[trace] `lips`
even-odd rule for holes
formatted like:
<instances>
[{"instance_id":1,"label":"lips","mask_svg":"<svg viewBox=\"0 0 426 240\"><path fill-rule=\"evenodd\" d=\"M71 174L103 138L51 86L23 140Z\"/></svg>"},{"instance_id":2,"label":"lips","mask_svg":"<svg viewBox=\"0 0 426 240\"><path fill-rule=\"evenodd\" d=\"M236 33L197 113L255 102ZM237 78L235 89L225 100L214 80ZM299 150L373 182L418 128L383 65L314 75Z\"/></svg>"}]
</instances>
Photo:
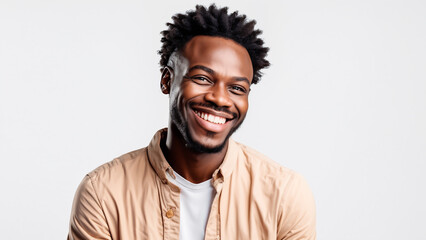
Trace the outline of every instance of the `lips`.
<instances>
[{"instance_id":1,"label":"lips","mask_svg":"<svg viewBox=\"0 0 426 240\"><path fill-rule=\"evenodd\" d=\"M231 115L227 113L221 112L217 112L211 109L202 109L198 108L196 109L192 109L195 116L195 118L199 125L204 129L209 132L217 133L225 131L228 127L228 123L234 119L235 118Z\"/></svg>"},{"instance_id":2,"label":"lips","mask_svg":"<svg viewBox=\"0 0 426 240\"><path fill-rule=\"evenodd\" d=\"M223 117L213 115L213 114L202 112L195 110L194 111L197 116L203 119L212 123L219 124L225 124L225 123L227 119Z\"/></svg>"}]
</instances>

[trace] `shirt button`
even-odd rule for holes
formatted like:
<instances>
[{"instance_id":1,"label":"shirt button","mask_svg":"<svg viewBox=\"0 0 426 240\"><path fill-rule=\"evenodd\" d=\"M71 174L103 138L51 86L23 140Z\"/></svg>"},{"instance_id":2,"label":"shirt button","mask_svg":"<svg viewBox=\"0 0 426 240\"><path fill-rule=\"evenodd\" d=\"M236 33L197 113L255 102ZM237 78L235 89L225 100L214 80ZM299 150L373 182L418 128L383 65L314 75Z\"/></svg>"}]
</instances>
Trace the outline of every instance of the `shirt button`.
<instances>
[{"instance_id":1,"label":"shirt button","mask_svg":"<svg viewBox=\"0 0 426 240\"><path fill-rule=\"evenodd\" d=\"M169 209L166 213L167 218L172 218L174 215L174 213L172 209Z\"/></svg>"}]
</instances>

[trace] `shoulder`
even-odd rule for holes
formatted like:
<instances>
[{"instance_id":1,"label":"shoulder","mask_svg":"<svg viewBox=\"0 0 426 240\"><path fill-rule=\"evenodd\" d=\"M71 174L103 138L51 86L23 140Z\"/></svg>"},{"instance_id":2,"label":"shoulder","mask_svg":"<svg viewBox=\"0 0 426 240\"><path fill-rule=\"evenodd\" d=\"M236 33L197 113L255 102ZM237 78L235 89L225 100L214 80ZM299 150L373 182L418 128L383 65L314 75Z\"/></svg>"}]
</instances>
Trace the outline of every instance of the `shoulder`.
<instances>
[{"instance_id":1,"label":"shoulder","mask_svg":"<svg viewBox=\"0 0 426 240\"><path fill-rule=\"evenodd\" d=\"M101 195L106 192L113 193L116 191L121 191L122 187L130 188L145 178L150 172L150 165L147 156L147 151L145 147L125 154L110 161L98 167L86 175L85 181L90 181L94 189L98 191Z\"/></svg>"},{"instance_id":2,"label":"shoulder","mask_svg":"<svg viewBox=\"0 0 426 240\"><path fill-rule=\"evenodd\" d=\"M118 219L116 208L119 203L125 202L123 198L127 195L122 192L135 192L139 176L141 175L136 172L147 168L146 149L144 148L123 155L111 161L100 166L86 175L80 184L76 192L73 203L71 214L69 238L82 238L87 239L93 237L97 239L111 239L111 233L110 228L116 225L109 225L107 219Z\"/></svg>"},{"instance_id":3,"label":"shoulder","mask_svg":"<svg viewBox=\"0 0 426 240\"><path fill-rule=\"evenodd\" d=\"M283 208L287 208L294 204L305 203L301 205L313 207L313 199L311 190L305 178L300 174L293 170L283 166L272 160L268 157L250 147L237 143L240 149L236 171L244 178L249 178L253 182L260 182L261 190L266 196L270 196L274 195Z\"/></svg>"},{"instance_id":4,"label":"shoulder","mask_svg":"<svg viewBox=\"0 0 426 240\"><path fill-rule=\"evenodd\" d=\"M265 155L250 147L240 143L236 142L236 144L240 150L238 154L239 164L244 166L251 174L260 175L269 179L282 183L292 181L296 179L302 178L301 175L290 169L286 167L281 165L275 161L271 159Z\"/></svg>"},{"instance_id":5,"label":"shoulder","mask_svg":"<svg viewBox=\"0 0 426 240\"><path fill-rule=\"evenodd\" d=\"M125 172L129 169L145 164L146 152L146 148L142 148L122 155L98 167L89 173L88 172L88 176L94 181L110 177L112 175L119 175Z\"/></svg>"},{"instance_id":6,"label":"shoulder","mask_svg":"<svg viewBox=\"0 0 426 240\"><path fill-rule=\"evenodd\" d=\"M316 216L315 203L310 187L304 177L298 173L286 167L282 166L261 153L243 144L237 143L240 150L238 161L237 172L244 174L250 179L251 185L257 185L257 189L258 197L263 199L272 206L276 206L277 222L279 239L315 239Z\"/></svg>"},{"instance_id":7,"label":"shoulder","mask_svg":"<svg viewBox=\"0 0 426 240\"><path fill-rule=\"evenodd\" d=\"M260 198L267 197L279 202L287 204L291 202L295 199L297 195L303 192L307 194L310 193L310 189L304 177L295 171L279 164L263 154L252 148L237 142L235 146L238 152L233 174L233 178L239 182L240 186L246 186L256 191Z\"/></svg>"}]
</instances>

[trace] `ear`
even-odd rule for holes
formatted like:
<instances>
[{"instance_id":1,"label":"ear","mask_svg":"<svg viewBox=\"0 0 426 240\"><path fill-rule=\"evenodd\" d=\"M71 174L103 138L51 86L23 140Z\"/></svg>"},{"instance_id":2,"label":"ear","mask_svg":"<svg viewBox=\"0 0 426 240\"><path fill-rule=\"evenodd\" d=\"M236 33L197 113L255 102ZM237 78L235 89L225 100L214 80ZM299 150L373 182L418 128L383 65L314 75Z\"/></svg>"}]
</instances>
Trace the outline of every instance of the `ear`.
<instances>
[{"instance_id":1,"label":"ear","mask_svg":"<svg viewBox=\"0 0 426 240\"><path fill-rule=\"evenodd\" d=\"M170 92L170 87L172 80L173 74L173 70L169 67L166 66L162 71L160 86L163 93L164 94L169 94Z\"/></svg>"}]
</instances>

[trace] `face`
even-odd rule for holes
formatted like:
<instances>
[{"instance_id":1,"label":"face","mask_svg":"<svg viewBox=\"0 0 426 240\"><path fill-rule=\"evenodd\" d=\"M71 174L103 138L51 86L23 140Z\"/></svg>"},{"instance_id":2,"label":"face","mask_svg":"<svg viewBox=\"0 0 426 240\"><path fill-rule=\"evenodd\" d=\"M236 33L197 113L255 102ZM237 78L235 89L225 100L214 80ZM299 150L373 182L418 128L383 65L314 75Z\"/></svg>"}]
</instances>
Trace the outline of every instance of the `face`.
<instances>
[{"instance_id":1,"label":"face","mask_svg":"<svg viewBox=\"0 0 426 240\"><path fill-rule=\"evenodd\" d=\"M173 69L166 69L161 82L169 86L166 92L170 94L171 126L176 128L184 140L186 145L198 152L220 152L226 144L228 139L244 120L248 109L248 97L253 76L253 69L249 54L245 48L232 40L220 37L202 36L196 36L189 41L182 50L171 57L172 61L170 65Z\"/></svg>"}]
</instances>

